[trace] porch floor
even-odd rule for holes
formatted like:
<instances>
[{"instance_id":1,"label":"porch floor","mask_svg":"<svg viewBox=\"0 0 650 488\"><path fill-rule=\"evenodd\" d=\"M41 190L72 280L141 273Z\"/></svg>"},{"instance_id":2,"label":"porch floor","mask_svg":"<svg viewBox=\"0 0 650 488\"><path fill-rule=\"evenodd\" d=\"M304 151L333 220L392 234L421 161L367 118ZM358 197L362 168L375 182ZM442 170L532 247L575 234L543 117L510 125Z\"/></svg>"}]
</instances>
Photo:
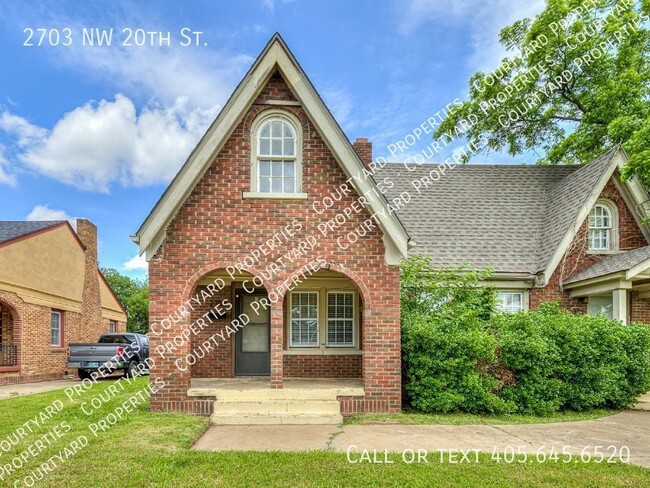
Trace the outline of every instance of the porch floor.
<instances>
[{"instance_id":1,"label":"porch floor","mask_svg":"<svg viewBox=\"0 0 650 488\"><path fill-rule=\"evenodd\" d=\"M187 393L191 397L218 397L220 392L230 392L234 391L247 392L268 390L272 391L269 377L254 377L216 378L192 378L191 386ZM341 396L364 396L363 379L297 378L284 379L283 389L274 389L273 391L281 394L280 392L297 394L322 390L327 390L336 397Z\"/></svg>"}]
</instances>

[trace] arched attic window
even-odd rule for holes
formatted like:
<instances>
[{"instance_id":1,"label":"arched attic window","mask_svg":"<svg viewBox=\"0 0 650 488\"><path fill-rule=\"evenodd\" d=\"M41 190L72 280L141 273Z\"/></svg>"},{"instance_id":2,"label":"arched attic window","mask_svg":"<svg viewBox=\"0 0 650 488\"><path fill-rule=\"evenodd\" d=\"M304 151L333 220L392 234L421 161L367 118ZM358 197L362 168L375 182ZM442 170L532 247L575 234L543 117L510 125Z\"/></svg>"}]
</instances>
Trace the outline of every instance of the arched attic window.
<instances>
[{"instance_id":1,"label":"arched attic window","mask_svg":"<svg viewBox=\"0 0 650 488\"><path fill-rule=\"evenodd\" d=\"M599 201L593 207L589 215L589 250L596 252L608 252L615 251L618 246L617 238L618 234L618 215L615 206L608 202L604 201Z\"/></svg>"},{"instance_id":2,"label":"arched attic window","mask_svg":"<svg viewBox=\"0 0 650 488\"><path fill-rule=\"evenodd\" d=\"M278 111L274 111L262 115L253 125L251 129L251 195L247 196L291 198L302 195L302 177L301 157L302 147L300 124L298 120L290 114Z\"/></svg>"}]
</instances>

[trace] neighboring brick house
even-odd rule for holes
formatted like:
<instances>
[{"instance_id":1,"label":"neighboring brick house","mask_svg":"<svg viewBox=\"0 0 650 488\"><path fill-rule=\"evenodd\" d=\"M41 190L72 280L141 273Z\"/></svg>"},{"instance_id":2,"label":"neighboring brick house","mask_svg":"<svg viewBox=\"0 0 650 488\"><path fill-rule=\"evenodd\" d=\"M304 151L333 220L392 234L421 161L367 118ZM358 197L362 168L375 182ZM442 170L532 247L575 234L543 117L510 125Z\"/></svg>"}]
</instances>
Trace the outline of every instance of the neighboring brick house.
<instances>
[{"instance_id":1,"label":"neighboring brick house","mask_svg":"<svg viewBox=\"0 0 650 488\"><path fill-rule=\"evenodd\" d=\"M70 342L96 342L100 334L112 331L125 331L127 314L97 267L97 229L89 220L78 219L76 232L67 221L44 221L38 222L0 221L0 385L62 378L66 370L67 346Z\"/></svg>"},{"instance_id":2,"label":"neighboring brick house","mask_svg":"<svg viewBox=\"0 0 650 488\"><path fill-rule=\"evenodd\" d=\"M613 315L622 317L621 290L636 288L639 274L615 281L602 277L614 288L591 287L591 281L564 284L571 276L618 256L611 253L647 246L646 231L634 209L647 198L636 182L621 182L618 172L625 156L617 148L586 167L457 166L419 193L411 182L426 177L432 168L373 164L371 143L365 139L349 142L282 39L276 33L256 61L133 238L149 263L151 351L155 361L151 378L162 378L166 385L151 397L152 410L210 413L210 401L187 394L193 379L268 376L267 388L279 390L292 378L359 380L361 394L339 396L342 411L398 411L401 406L399 264L410 252L429 254L439 266L463 265L480 268L491 267L506 310L535 305L542 299L560 299L566 307L588 309L585 292L599 298L614 297ZM593 228L582 228L594 205L598 210ZM587 234L600 246L598 252L583 250ZM650 310L635 297L631 310ZM591 307L607 308L606 300L595 300Z\"/></svg>"}]
</instances>

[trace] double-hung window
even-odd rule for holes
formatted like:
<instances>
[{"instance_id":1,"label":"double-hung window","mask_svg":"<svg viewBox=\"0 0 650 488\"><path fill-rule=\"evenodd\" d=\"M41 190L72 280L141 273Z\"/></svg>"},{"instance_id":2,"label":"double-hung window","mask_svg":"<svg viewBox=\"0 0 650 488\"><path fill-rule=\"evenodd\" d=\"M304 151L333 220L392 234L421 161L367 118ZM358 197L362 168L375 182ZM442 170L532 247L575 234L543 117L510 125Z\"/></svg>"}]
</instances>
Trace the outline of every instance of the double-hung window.
<instances>
[{"instance_id":1,"label":"double-hung window","mask_svg":"<svg viewBox=\"0 0 650 488\"><path fill-rule=\"evenodd\" d=\"M329 292L327 295L327 347L354 347L354 324L355 320L354 307L354 292Z\"/></svg>"},{"instance_id":2,"label":"double-hung window","mask_svg":"<svg viewBox=\"0 0 650 488\"><path fill-rule=\"evenodd\" d=\"M604 204L596 204L591 211L589 215L589 250L594 251L609 251L613 249L612 245L613 243L612 237L613 231L613 219L612 212L608 206Z\"/></svg>"},{"instance_id":3,"label":"double-hung window","mask_svg":"<svg viewBox=\"0 0 650 488\"><path fill-rule=\"evenodd\" d=\"M274 117L262 123L258 129L257 152L257 187L259 193L290 194L298 192L298 177L297 138L296 129L286 119Z\"/></svg>"},{"instance_id":4,"label":"double-hung window","mask_svg":"<svg viewBox=\"0 0 650 488\"><path fill-rule=\"evenodd\" d=\"M497 292L497 310L508 313L515 313L523 310L523 292Z\"/></svg>"},{"instance_id":5,"label":"double-hung window","mask_svg":"<svg viewBox=\"0 0 650 488\"><path fill-rule=\"evenodd\" d=\"M291 329L290 334L292 347L319 347L318 320L318 292L295 292L291 294L290 314L291 312Z\"/></svg>"},{"instance_id":6,"label":"double-hung window","mask_svg":"<svg viewBox=\"0 0 650 488\"><path fill-rule=\"evenodd\" d=\"M53 310L51 313L51 347L62 347L62 312Z\"/></svg>"}]
</instances>

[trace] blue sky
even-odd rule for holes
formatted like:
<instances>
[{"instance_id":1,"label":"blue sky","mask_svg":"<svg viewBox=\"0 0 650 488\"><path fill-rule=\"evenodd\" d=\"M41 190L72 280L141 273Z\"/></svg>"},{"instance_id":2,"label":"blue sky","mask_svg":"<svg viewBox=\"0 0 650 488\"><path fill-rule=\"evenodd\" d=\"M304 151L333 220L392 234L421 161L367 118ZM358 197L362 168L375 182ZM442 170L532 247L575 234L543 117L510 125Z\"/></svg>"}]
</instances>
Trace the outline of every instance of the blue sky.
<instances>
[{"instance_id":1,"label":"blue sky","mask_svg":"<svg viewBox=\"0 0 650 488\"><path fill-rule=\"evenodd\" d=\"M138 1L39 1L0 3L0 49L2 64L0 79L0 188L3 198L0 220L87 218L99 225L100 266L112 267L137 278L146 276L146 268L129 236L134 233L249 66L274 32L279 30L350 139L367 136L374 144L374 156L389 156L387 148L452 101L466 96L469 77L477 70L495 68L503 52L497 41L498 30L513 21L542 11L542 0L340 0ZM124 28L171 33L171 46L122 46ZM82 29L115 29L112 46L83 46ZM182 28L203 32L198 46L180 47ZM532 162L535 155L514 159L498 154L482 156L481 162ZM43 45L37 46L41 34L36 30L30 46L25 46L29 29L48 28Z\"/></svg>"}]
</instances>

